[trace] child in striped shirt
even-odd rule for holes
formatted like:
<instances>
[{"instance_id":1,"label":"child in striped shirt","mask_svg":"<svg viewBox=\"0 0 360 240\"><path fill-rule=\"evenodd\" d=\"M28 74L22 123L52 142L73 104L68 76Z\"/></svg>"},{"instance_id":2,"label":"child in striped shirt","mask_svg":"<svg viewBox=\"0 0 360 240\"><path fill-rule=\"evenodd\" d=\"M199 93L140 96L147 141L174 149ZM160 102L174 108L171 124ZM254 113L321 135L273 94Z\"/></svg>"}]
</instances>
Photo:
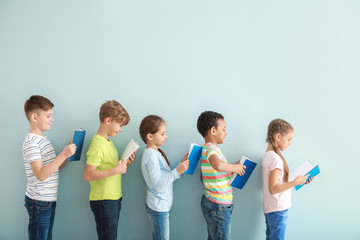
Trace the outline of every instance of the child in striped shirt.
<instances>
[{"instance_id":1,"label":"child in striped shirt","mask_svg":"<svg viewBox=\"0 0 360 240\"><path fill-rule=\"evenodd\" d=\"M240 161L234 164L228 163L224 155L218 147L218 144L222 144L227 134L225 130L226 126L224 118L221 114L210 111L204 111L199 117L197 123L197 128L199 132L205 139L205 143L202 148L201 165L201 179L205 187L205 192L202 197L201 204L202 211L207 224L208 235L208 239L215 240L230 239L231 220L231 216L233 209L232 198L233 200L232 189L230 182L233 172L243 176L246 167L239 163Z\"/></svg>"},{"instance_id":2,"label":"child in striped shirt","mask_svg":"<svg viewBox=\"0 0 360 240\"><path fill-rule=\"evenodd\" d=\"M28 212L29 217L28 236L28 240L51 240L57 198L59 178L59 171L66 162L67 159L75 153L76 147L74 143L69 143L57 157L49 139L42 133L49 130L53 121L53 103L48 99L42 96L36 95L32 95L25 103L24 108L26 116L30 124L30 131L26 136L23 145L23 156L27 180L27 185L25 195L25 206Z\"/></svg>"}]
</instances>

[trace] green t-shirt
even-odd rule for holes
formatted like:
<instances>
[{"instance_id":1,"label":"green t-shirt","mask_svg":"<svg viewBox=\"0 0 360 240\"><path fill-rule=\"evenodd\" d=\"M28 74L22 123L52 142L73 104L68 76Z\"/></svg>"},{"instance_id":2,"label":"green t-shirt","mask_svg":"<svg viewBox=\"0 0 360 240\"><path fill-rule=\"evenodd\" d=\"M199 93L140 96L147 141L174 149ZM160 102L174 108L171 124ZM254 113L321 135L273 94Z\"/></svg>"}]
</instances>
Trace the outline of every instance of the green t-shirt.
<instances>
[{"instance_id":1,"label":"green t-shirt","mask_svg":"<svg viewBox=\"0 0 360 240\"><path fill-rule=\"evenodd\" d=\"M104 170L114 168L119 161L118 152L115 146L111 140L108 140L98 135L94 135L89 145L87 153L87 164L94 166L97 166L97 170ZM121 180L121 174L117 174L106 178L101 180L94 181L90 181L91 188L89 198L90 201L105 200L116 200L122 197Z\"/></svg>"}]
</instances>

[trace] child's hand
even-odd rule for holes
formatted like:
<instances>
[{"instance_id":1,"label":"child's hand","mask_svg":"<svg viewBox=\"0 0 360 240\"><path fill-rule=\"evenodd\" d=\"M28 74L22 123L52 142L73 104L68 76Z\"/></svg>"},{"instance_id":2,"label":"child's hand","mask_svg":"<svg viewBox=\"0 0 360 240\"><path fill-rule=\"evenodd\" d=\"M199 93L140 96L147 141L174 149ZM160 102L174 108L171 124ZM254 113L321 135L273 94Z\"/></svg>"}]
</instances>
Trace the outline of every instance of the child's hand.
<instances>
[{"instance_id":1,"label":"child's hand","mask_svg":"<svg viewBox=\"0 0 360 240\"><path fill-rule=\"evenodd\" d=\"M127 164L124 160L120 160L114 168L116 174L121 174L126 173L127 169Z\"/></svg>"},{"instance_id":2,"label":"child's hand","mask_svg":"<svg viewBox=\"0 0 360 240\"><path fill-rule=\"evenodd\" d=\"M314 179L314 177L313 177L309 178L309 180L305 183L307 184L311 183Z\"/></svg>"},{"instance_id":3,"label":"child's hand","mask_svg":"<svg viewBox=\"0 0 360 240\"><path fill-rule=\"evenodd\" d=\"M236 173L241 176L242 175L246 174L245 173L246 166L245 166L241 164L240 165L240 161L233 165L234 167L234 173Z\"/></svg>"},{"instance_id":4,"label":"child's hand","mask_svg":"<svg viewBox=\"0 0 360 240\"><path fill-rule=\"evenodd\" d=\"M75 153L76 149L76 145L72 143L72 140L63 150L61 153L65 158L66 159L70 157Z\"/></svg>"},{"instance_id":5,"label":"child's hand","mask_svg":"<svg viewBox=\"0 0 360 240\"><path fill-rule=\"evenodd\" d=\"M189 155L189 153L188 153L182 158L181 162L183 162L187 160Z\"/></svg>"},{"instance_id":6,"label":"child's hand","mask_svg":"<svg viewBox=\"0 0 360 240\"><path fill-rule=\"evenodd\" d=\"M300 176L302 175L296 177L294 181L295 185L302 185L306 183L306 179L311 175L308 174L304 176Z\"/></svg>"},{"instance_id":7,"label":"child's hand","mask_svg":"<svg viewBox=\"0 0 360 240\"><path fill-rule=\"evenodd\" d=\"M189 160L183 160L185 161L181 161L179 165L178 165L176 169L179 175L183 174L189 167Z\"/></svg>"},{"instance_id":8,"label":"child's hand","mask_svg":"<svg viewBox=\"0 0 360 240\"><path fill-rule=\"evenodd\" d=\"M127 166L130 166L134 161L136 157L137 151L137 150L128 158L127 162Z\"/></svg>"}]
</instances>

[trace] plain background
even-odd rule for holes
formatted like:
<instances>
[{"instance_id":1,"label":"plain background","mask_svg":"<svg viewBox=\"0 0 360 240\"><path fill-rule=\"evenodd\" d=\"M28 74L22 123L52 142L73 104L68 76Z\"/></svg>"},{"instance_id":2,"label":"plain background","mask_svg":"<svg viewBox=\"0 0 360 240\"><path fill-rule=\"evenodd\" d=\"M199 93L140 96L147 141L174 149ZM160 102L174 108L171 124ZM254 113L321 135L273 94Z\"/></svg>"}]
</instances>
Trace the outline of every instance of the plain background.
<instances>
[{"instance_id":1,"label":"plain background","mask_svg":"<svg viewBox=\"0 0 360 240\"><path fill-rule=\"evenodd\" d=\"M27 239L28 215L23 205L26 180L22 155L22 142L29 128L23 110L24 101L34 94L45 95L55 104L53 128L47 133L58 154L72 137L73 131L81 127L87 130L81 161L69 163L61 170L58 202L53 233L55 239L96 239L95 222L88 203L89 184L82 179L89 141L98 128L98 109L104 101L114 99L120 102L130 114L131 122L113 140L121 153L130 137L142 144L136 160L123 177L123 192L124 196L119 225L119 239L151 239L150 225L145 213L146 186L141 174L140 161L145 146L139 137L138 130L141 119L149 114L159 114L167 121L168 139L163 148L174 168L193 142L204 143L196 128L197 118L202 111L209 110L218 111L225 116L228 134L224 144L220 146L229 162L236 162L244 154L260 164L243 190L234 189L234 210L232 218L232 239L260 240L265 238L265 221L262 210L261 160L266 146L265 142L267 126L273 118L283 118L295 127L293 145L283 152L292 170L306 160L320 165L321 173L312 184L292 193L293 205L289 212L288 240L302 239L351 240L360 239L359 220L359 151L360 115L359 110L360 44L360 1L318 1L243 1L185 0L181 1L157 0L108 1L82 0L44 1L0 0L0 48L1 110L0 239L12 240ZM195 240L207 238L206 226L199 204L204 189L199 181L199 165L194 176L185 175L174 183L174 202L171 214L171 240L184 239Z\"/></svg>"}]
</instances>

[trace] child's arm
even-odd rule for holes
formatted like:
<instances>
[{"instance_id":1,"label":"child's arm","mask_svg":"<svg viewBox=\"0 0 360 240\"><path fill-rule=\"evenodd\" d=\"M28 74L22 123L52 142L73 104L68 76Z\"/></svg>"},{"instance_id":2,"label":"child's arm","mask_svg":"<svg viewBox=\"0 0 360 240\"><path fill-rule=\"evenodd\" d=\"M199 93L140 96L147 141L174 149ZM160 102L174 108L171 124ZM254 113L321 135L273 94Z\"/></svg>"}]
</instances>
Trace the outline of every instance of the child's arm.
<instances>
[{"instance_id":1,"label":"child's arm","mask_svg":"<svg viewBox=\"0 0 360 240\"><path fill-rule=\"evenodd\" d=\"M154 189L158 192L162 192L166 187L177 179L183 173L187 170L189 162L189 160L183 159L180 163L176 169L174 169L169 173L162 173L158 159L156 159L152 158L154 156L150 156L151 158L147 162L145 167L147 172L148 172L151 186Z\"/></svg>"},{"instance_id":2,"label":"child's arm","mask_svg":"<svg viewBox=\"0 0 360 240\"><path fill-rule=\"evenodd\" d=\"M297 185L301 185L305 183L307 178L309 177L309 174L304 176L300 176L296 177L293 181L287 183L281 184L278 183L278 181L281 171L280 169L276 168L270 172L269 181L269 190L271 195L272 195L283 192ZM314 178L310 178L308 182L311 182L313 179Z\"/></svg>"},{"instance_id":3,"label":"child's arm","mask_svg":"<svg viewBox=\"0 0 360 240\"><path fill-rule=\"evenodd\" d=\"M234 164L230 164L219 159L218 155L214 154L209 157L209 161L211 165L215 170L223 172L232 172L237 174L242 175L245 173L245 168L247 167L243 165L239 162Z\"/></svg>"},{"instance_id":4,"label":"child's arm","mask_svg":"<svg viewBox=\"0 0 360 240\"><path fill-rule=\"evenodd\" d=\"M84 179L87 181L95 181L103 179L117 174L121 174L126 173L127 167L127 163L122 160L117 163L117 164L114 168L105 170L97 170L97 166L95 166L87 164L86 165L84 172Z\"/></svg>"},{"instance_id":5,"label":"child's arm","mask_svg":"<svg viewBox=\"0 0 360 240\"><path fill-rule=\"evenodd\" d=\"M35 161L31 163L30 164L31 167L34 173L34 174L38 180L43 181L45 180L58 169L63 165L65 161L75 153L76 149L76 145L74 144L68 144L63 150L52 162L45 166L43 166L42 161Z\"/></svg>"}]
</instances>

